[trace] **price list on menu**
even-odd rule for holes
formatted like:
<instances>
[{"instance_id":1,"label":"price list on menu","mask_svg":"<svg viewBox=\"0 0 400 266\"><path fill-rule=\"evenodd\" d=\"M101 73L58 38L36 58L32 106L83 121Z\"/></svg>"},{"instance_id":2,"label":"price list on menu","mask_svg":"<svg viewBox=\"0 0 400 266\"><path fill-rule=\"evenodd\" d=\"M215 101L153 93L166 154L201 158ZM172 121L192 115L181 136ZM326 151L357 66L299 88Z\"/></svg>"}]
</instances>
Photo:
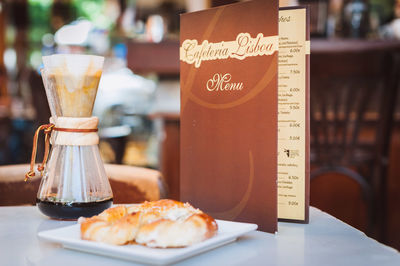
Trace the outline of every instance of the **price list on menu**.
<instances>
[{"instance_id":1,"label":"price list on menu","mask_svg":"<svg viewBox=\"0 0 400 266\"><path fill-rule=\"evenodd\" d=\"M308 151L309 119L307 119L308 111L308 67L307 59L310 49L307 30L307 8L291 8L279 10L279 49L278 72L278 175L277 179L278 187L278 218L283 219L308 222L308 184L309 180L308 171Z\"/></svg>"}]
</instances>

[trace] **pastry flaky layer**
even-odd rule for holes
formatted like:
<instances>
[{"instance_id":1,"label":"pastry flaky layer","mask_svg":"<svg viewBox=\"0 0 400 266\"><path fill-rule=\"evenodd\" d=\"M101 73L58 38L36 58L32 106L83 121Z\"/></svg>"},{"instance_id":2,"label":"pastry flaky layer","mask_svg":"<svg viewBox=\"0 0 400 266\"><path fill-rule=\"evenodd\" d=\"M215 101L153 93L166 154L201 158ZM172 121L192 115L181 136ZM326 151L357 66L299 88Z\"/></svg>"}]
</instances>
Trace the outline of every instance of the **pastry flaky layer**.
<instances>
[{"instance_id":1,"label":"pastry flaky layer","mask_svg":"<svg viewBox=\"0 0 400 266\"><path fill-rule=\"evenodd\" d=\"M163 248L174 247L185 247L200 242L213 236L217 233L218 229L216 221L211 217L200 210L195 208L189 204L167 199L156 201L141 204L132 206L120 206L109 208L98 215L90 218L85 218L81 217L78 221L81 225L81 239L102 242L117 245L122 245L133 242L151 247Z\"/></svg>"}]
</instances>

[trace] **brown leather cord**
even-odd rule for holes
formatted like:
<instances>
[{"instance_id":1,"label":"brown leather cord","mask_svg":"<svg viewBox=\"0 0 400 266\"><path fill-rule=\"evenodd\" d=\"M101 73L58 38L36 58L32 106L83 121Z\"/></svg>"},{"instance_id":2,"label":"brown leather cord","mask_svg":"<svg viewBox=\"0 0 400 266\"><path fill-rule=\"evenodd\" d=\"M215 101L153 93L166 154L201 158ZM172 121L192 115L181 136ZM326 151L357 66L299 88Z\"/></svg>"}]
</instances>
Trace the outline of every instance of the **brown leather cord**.
<instances>
[{"instance_id":1,"label":"brown leather cord","mask_svg":"<svg viewBox=\"0 0 400 266\"><path fill-rule=\"evenodd\" d=\"M98 131L97 127L96 129L77 129L63 128L59 128L55 127L55 125L50 123L50 124L41 125L36 131L34 135L32 153L30 166L30 170L25 176L24 182L31 178L35 176L35 173L34 168L35 164L37 151L38 137L41 130L44 130L45 138L45 148L43 160L41 164L37 168L41 173L42 174L48 159L50 144L50 139L52 130L57 131L69 132L80 133L85 133L96 132Z\"/></svg>"},{"instance_id":2,"label":"brown leather cord","mask_svg":"<svg viewBox=\"0 0 400 266\"><path fill-rule=\"evenodd\" d=\"M81 133L87 133L96 132L98 131L97 127L96 129L76 129L66 128L62 128L54 127L53 130L56 131L68 132Z\"/></svg>"},{"instance_id":3,"label":"brown leather cord","mask_svg":"<svg viewBox=\"0 0 400 266\"><path fill-rule=\"evenodd\" d=\"M41 125L36 131L34 135L33 142L32 155L31 157L30 170L25 176L24 182L25 181L26 181L34 176L35 176L34 166L35 164L37 149L37 144L39 134L41 130L44 130L45 138L45 150L43 159L42 164L38 166L38 169L41 173L44 169L45 163L46 163L49 151L49 147L50 137L51 132L54 127L54 124L44 124L46 125Z\"/></svg>"}]
</instances>

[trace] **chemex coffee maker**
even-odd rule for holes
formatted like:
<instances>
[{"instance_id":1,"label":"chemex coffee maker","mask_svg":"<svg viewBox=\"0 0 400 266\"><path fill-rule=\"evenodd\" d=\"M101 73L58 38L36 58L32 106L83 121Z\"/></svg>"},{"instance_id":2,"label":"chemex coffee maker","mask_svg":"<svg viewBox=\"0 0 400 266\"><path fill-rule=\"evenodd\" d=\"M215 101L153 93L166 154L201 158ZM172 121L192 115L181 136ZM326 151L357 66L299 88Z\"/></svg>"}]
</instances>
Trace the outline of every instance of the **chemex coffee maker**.
<instances>
[{"instance_id":1,"label":"chemex coffee maker","mask_svg":"<svg viewBox=\"0 0 400 266\"><path fill-rule=\"evenodd\" d=\"M38 171L41 172L42 178L37 197L37 205L41 212L52 218L61 219L76 219L81 216L89 217L97 214L111 206L113 195L98 148L99 138L97 133L98 117L92 117L92 112L102 71L104 57L85 55L59 55L43 56L44 67L41 71L45 89L51 112L50 124L40 126L35 133L31 162L31 169L26 175L25 181L35 175L34 167L39 133L43 130L45 135L45 148L43 161L38 167Z\"/></svg>"}]
</instances>

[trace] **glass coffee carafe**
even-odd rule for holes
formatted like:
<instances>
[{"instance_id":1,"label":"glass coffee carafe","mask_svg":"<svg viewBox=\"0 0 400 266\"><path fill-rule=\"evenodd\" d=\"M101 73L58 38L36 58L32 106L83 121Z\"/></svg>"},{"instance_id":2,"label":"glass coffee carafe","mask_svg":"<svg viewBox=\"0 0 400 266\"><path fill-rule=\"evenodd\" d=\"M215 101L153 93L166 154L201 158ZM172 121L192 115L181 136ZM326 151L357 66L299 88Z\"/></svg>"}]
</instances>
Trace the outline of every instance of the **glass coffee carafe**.
<instances>
[{"instance_id":1,"label":"glass coffee carafe","mask_svg":"<svg viewBox=\"0 0 400 266\"><path fill-rule=\"evenodd\" d=\"M95 215L111 206L113 197L111 189L98 148L98 140L97 129L98 119L92 116L92 112L102 71L104 57L84 55L54 55L43 57L44 67L41 72L51 112L50 124L45 126L45 134L51 133L48 137L52 145L47 163L45 158L42 165L38 167L42 172L42 178L37 197L37 205L41 212L50 217L58 219L75 219L81 216L87 217Z\"/></svg>"}]
</instances>

